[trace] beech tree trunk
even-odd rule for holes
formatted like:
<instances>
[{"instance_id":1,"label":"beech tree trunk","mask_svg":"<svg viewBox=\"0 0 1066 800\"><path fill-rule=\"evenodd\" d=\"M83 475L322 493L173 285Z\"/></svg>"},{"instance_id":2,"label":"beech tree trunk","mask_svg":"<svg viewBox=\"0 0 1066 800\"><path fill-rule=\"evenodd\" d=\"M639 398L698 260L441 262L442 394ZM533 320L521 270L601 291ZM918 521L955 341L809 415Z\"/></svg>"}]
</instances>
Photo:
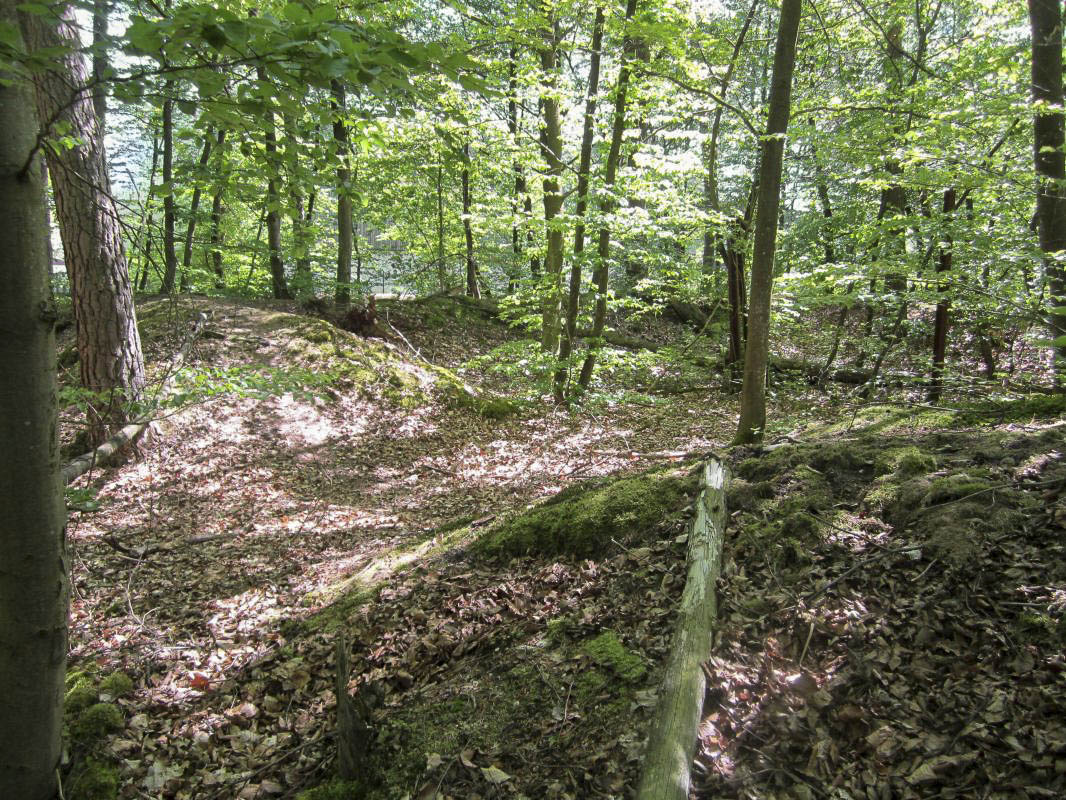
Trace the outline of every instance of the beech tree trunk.
<instances>
[{"instance_id":1,"label":"beech tree trunk","mask_svg":"<svg viewBox=\"0 0 1066 800\"><path fill-rule=\"evenodd\" d=\"M1053 254L1066 250L1066 163L1063 107L1062 52L1063 24L1061 0L1028 0L1032 34L1032 54L1031 87L1033 102L1040 104L1034 119L1034 165L1038 183L1036 207L1037 228L1040 248L1045 253L1044 266L1048 290L1047 306L1056 384L1060 391L1066 389L1062 376L1066 368L1066 313L1059 311L1066 303L1066 271Z\"/></svg>"},{"instance_id":2,"label":"beech tree trunk","mask_svg":"<svg viewBox=\"0 0 1066 800\"><path fill-rule=\"evenodd\" d=\"M164 207L164 219L163 242L165 269L160 291L163 295L173 293L177 274L177 263L175 243L175 213L173 178L173 100L169 97L174 82L166 81L164 91L168 96L163 102L162 113L162 141L163 155L162 175L165 191L163 199Z\"/></svg>"},{"instance_id":3,"label":"beech tree trunk","mask_svg":"<svg viewBox=\"0 0 1066 800\"><path fill-rule=\"evenodd\" d=\"M212 270L214 274L214 287L218 289L225 289L225 278L221 248L224 235L221 228L221 222L223 211L223 201L225 189L225 178L221 164L218 164L219 182L216 187L212 200L210 242L209 244ZM223 157L222 146L224 142L225 130L220 130L217 138L218 152L216 163Z\"/></svg>"},{"instance_id":4,"label":"beech tree trunk","mask_svg":"<svg viewBox=\"0 0 1066 800\"><path fill-rule=\"evenodd\" d=\"M346 112L345 105L346 100L344 87L338 80L332 80L331 85L336 116L333 123L333 132L338 151L339 165L337 171L337 224L338 246L335 298L336 305L342 311L349 306L351 298L351 275L353 232L353 225L351 191L351 173L349 167L349 136L348 127L344 117Z\"/></svg>"},{"instance_id":5,"label":"beech tree trunk","mask_svg":"<svg viewBox=\"0 0 1066 800\"><path fill-rule=\"evenodd\" d=\"M50 800L56 795L56 771L59 766L69 590L64 532L65 516L59 475L54 325L56 314L49 287L48 235L42 165L39 156L30 160L38 130L32 90L17 77L0 72L0 112L5 132L0 138L0 216L4 232L4 247L0 249L0 369L0 448L7 456L0 461L0 686L0 797L22 800ZM0 0L0 24L13 28L19 48L15 0Z\"/></svg>"},{"instance_id":6,"label":"beech tree trunk","mask_svg":"<svg viewBox=\"0 0 1066 800\"><path fill-rule=\"evenodd\" d=\"M953 241L950 231L946 230L941 233L941 244L936 270L941 279L938 285L938 300L935 313L932 355L932 370L928 398L930 402L935 402L941 398L943 384L943 374L946 357L947 337L949 321L950 301L947 284L943 279L943 273L951 272L953 256ZM943 192L943 219L945 224L949 223L950 215L955 211L957 198L955 188L949 188Z\"/></svg>"},{"instance_id":7,"label":"beech tree trunk","mask_svg":"<svg viewBox=\"0 0 1066 800\"><path fill-rule=\"evenodd\" d=\"M596 301L593 317L593 326L589 340L589 347L579 377L579 391L585 391L589 386L602 340L606 319L609 272L610 238L609 217L616 205L612 195L616 177L626 120L627 95L631 73L631 64L633 40L627 31L624 37L618 77L615 92L611 138L605 169L603 193L604 198L601 205L601 225L598 236L597 259L594 274L594 282L596 286ZM627 0L624 23L627 28L636 13L638 0Z\"/></svg>"},{"instance_id":8,"label":"beech tree trunk","mask_svg":"<svg viewBox=\"0 0 1066 800\"><path fill-rule=\"evenodd\" d=\"M467 296L477 299L481 297L477 264L474 252L471 213L470 165L471 157L469 140L464 143L462 154L463 162L461 178L466 265L466 288Z\"/></svg>"},{"instance_id":9,"label":"beech tree trunk","mask_svg":"<svg viewBox=\"0 0 1066 800\"><path fill-rule=\"evenodd\" d=\"M277 160L277 136L273 111L268 109L264 123L264 141L268 173L267 188L267 210L266 221L270 269L274 299L292 299L287 285L282 250L281 200L278 175L280 170ZM264 67L257 67L257 79L264 84L268 82Z\"/></svg>"},{"instance_id":10,"label":"beech tree trunk","mask_svg":"<svg viewBox=\"0 0 1066 800\"><path fill-rule=\"evenodd\" d=\"M209 128L205 137L202 151L198 164L200 169L190 203L189 215L184 242L180 288L182 292L188 291L190 286L190 274L192 260L193 242L197 221L197 217L202 190L200 181L209 159L212 148L212 133ZM221 144L224 132L220 130L217 135L219 144Z\"/></svg>"},{"instance_id":11,"label":"beech tree trunk","mask_svg":"<svg viewBox=\"0 0 1066 800\"><path fill-rule=\"evenodd\" d=\"M56 68L35 75L35 91L38 119L65 122L81 143L69 149L45 148L72 295L82 386L97 395L88 412L89 437L93 445L106 439L109 427L120 427L130 420L129 402L139 400L145 385L144 364L116 206L111 193L105 154L88 86L88 69L80 48L73 7L64 5L55 18L28 13L19 14L22 34L31 51L60 48L66 55L49 58Z\"/></svg>"},{"instance_id":12,"label":"beech tree trunk","mask_svg":"<svg viewBox=\"0 0 1066 800\"><path fill-rule=\"evenodd\" d=\"M576 334L582 280L585 238L585 225L595 117L598 95L602 39L604 24L604 10L602 4L597 4L593 26L587 95L583 123L583 131L579 158L575 236L568 292L566 296L566 315L559 347L558 362L553 382L553 396L556 403L561 405L565 400L566 386L570 372L570 359Z\"/></svg>"},{"instance_id":13,"label":"beech tree trunk","mask_svg":"<svg viewBox=\"0 0 1066 800\"><path fill-rule=\"evenodd\" d=\"M770 91L767 133L762 142L758 205L755 225L747 335L740 417L735 443L739 444L762 441L766 422L765 396L770 309L785 138L791 107L791 88L795 59L802 0L782 0L781 12Z\"/></svg>"},{"instance_id":14,"label":"beech tree trunk","mask_svg":"<svg viewBox=\"0 0 1066 800\"><path fill-rule=\"evenodd\" d=\"M546 4L542 4L541 11L546 17L545 26L541 34L543 42L539 55L544 75L544 89L541 99L543 118L540 141L542 154L547 164L543 179L543 202L546 237L546 251L544 264L541 349L545 352L554 352L558 344L561 306L561 278L563 259L563 230L553 221L562 213L563 201L560 182L564 167L562 156L562 123L559 96L559 70L558 59L561 36L558 22Z\"/></svg>"}]
</instances>

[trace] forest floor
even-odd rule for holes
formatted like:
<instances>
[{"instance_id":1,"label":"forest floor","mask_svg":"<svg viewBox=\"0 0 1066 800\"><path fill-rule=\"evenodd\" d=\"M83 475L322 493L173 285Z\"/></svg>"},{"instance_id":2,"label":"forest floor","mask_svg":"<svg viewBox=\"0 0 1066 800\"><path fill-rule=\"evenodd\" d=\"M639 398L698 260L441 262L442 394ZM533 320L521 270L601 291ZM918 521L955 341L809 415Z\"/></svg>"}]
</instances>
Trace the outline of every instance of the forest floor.
<instances>
[{"instance_id":1,"label":"forest floor","mask_svg":"<svg viewBox=\"0 0 1066 800\"><path fill-rule=\"evenodd\" d=\"M803 382L777 391L770 413L793 428L780 447L761 452L725 448L735 426L736 398L694 371L675 374L640 356L609 363L613 384L591 406L573 414L518 395L515 374L497 368L493 352L515 353L515 333L460 302L383 304L391 343L366 340L272 306L194 297L139 306L145 349L159 378L201 310L210 316L178 383L183 400L127 465L82 477L68 529L73 569L70 671L123 715L91 755L117 768L122 798L285 798L328 781L334 769L334 648L342 633L353 660L350 691L372 706L376 729L371 765L384 798L623 798L632 793L683 579L690 468L713 451L725 457L735 472L717 631L694 791L708 797L1054 797L1066 794L1066 560L1063 549L1066 520L1066 430L1040 406L1005 403L991 411L946 411L899 405L838 407ZM536 514L544 501L576 483L590 496L628 475L639 506L616 516L611 535L585 550L559 542L501 554L478 546ZM655 323L640 333L667 343L678 331ZM651 468L678 491L644 489ZM133 692L108 691L118 671L133 679ZM74 748L74 780L90 761ZM62 427L67 440L78 426L72 411Z\"/></svg>"}]
</instances>

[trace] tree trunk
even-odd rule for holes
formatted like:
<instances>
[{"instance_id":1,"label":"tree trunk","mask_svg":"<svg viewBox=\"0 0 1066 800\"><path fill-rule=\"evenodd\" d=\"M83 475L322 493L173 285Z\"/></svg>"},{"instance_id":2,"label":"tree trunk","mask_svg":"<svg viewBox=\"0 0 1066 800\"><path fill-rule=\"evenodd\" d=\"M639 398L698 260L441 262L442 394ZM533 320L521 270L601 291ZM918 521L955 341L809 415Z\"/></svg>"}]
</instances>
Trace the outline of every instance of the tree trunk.
<instances>
[{"instance_id":1,"label":"tree trunk","mask_svg":"<svg viewBox=\"0 0 1066 800\"><path fill-rule=\"evenodd\" d=\"M791 85L795 59L802 0L782 0L781 12L770 91L767 134L762 143L758 206L754 235L750 298L748 309L748 335L746 343L740 421L734 443L740 444L761 441L766 425L765 392L769 337L770 308L785 137L791 108Z\"/></svg>"},{"instance_id":2,"label":"tree trunk","mask_svg":"<svg viewBox=\"0 0 1066 800\"><path fill-rule=\"evenodd\" d=\"M471 212L470 167L471 157L469 139L464 144L462 153L463 163L461 178L466 265L466 288L467 296L477 299L481 297L477 264L474 253Z\"/></svg>"},{"instance_id":3,"label":"tree trunk","mask_svg":"<svg viewBox=\"0 0 1066 800\"><path fill-rule=\"evenodd\" d=\"M1066 271L1054 254L1066 250L1066 163L1063 107L1064 99L1062 75L1062 13L1061 0L1028 0L1032 34L1031 92L1034 103L1039 104L1034 120L1034 165L1038 183L1036 209L1039 244L1045 254L1044 267L1049 291L1047 300L1053 364L1056 384L1060 390L1066 389L1062 376L1066 366L1066 313L1060 310L1066 305Z\"/></svg>"},{"instance_id":4,"label":"tree trunk","mask_svg":"<svg viewBox=\"0 0 1066 800\"><path fill-rule=\"evenodd\" d=\"M163 295L173 293L177 274L177 263L175 243L175 211L173 177L173 100L170 96L173 90L173 81L167 81L164 86L165 97L162 109L162 132L163 160L162 175L165 191L163 199L164 205L164 222L163 241L165 270L160 291Z\"/></svg>"},{"instance_id":5,"label":"tree trunk","mask_svg":"<svg viewBox=\"0 0 1066 800\"><path fill-rule=\"evenodd\" d=\"M546 251L544 264L541 349L545 352L555 352L558 343L561 305L561 277L563 258L563 231L555 221L561 214L563 205L560 182L564 167L562 159L562 121L558 94L560 90L558 57L561 34L558 22L546 4L542 3L541 11L546 17L545 26L541 33L542 43L540 59L544 75L544 90L542 94L543 123L541 133L541 151L547 165L543 179L543 202L546 237Z\"/></svg>"},{"instance_id":6,"label":"tree trunk","mask_svg":"<svg viewBox=\"0 0 1066 800\"><path fill-rule=\"evenodd\" d=\"M192 260L193 242L197 220L198 211L202 190L200 182L209 159L212 147L212 132L208 129L199 161L199 171L190 204L189 215L184 242L180 288L181 292L188 292L190 285L190 272ZM224 131L218 131L219 144L221 144Z\"/></svg>"},{"instance_id":7,"label":"tree trunk","mask_svg":"<svg viewBox=\"0 0 1066 800\"><path fill-rule=\"evenodd\" d=\"M59 474L54 330L55 310L49 289L48 236L43 175L39 156L27 161L36 144L38 128L31 89L17 77L0 72L0 105L5 133L0 139L0 213L6 240L0 252L0 317L4 322L0 329L0 447L7 457L0 461L0 686L0 797L24 800L50 800L55 796L60 755L69 590L64 529L65 518ZM0 24L14 28L16 48L20 48L14 0L1 0Z\"/></svg>"},{"instance_id":8,"label":"tree trunk","mask_svg":"<svg viewBox=\"0 0 1066 800\"><path fill-rule=\"evenodd\" d=\"M440 291L445 293L448 289L446 259L445 227L444 218L443 183L443 163L438 163L436 171L437 232L437 266ZM440 158L443 162L443 152Z\"/></svg>"},{"instance_id":9,"label":"tree trunk","mask_svg":"<svg viewBox=\"0 0 1066 800\"><path fill-rule=\"evenodd\" d=\"M949 321L950 300L947 294L949 288L943 277L943 273L951 272L953 255L953 240L949 230L944 230L941 235L942 245L940 249L936 272L943 278L938 284L938 301L935 312L931 380L928 395L929 402L937 402L942 395L943 374L946 357L947 337ZM943 195L943 220L946 226L950 216L956 208L956 193L954 188L948 188Z\"/></svg>"},{"instance_id":10,"label":"tree trunk","mask_svg":"<svg viewBox=\"0 0 1066 800\"><path fill-rule=\"evenodd\" d=\"M589 346L579 377L579 391L586 391L590 383L606 322L610 245L610 230L608 220L616 205L612 195L616 177L625 125L627 96L631 72L631 63L633 40L627 31L624 37L618 77L615 92L611 138L605 169L603 193L604 198L601 205L601 227L598 235L597 258L594 276L597 294ZM637 0L627 0L624 22L627 29L636 12Z\"/></svg>"},{"instance_id":11,"label":"tree trunk","mask_svg":"<svg viewBox=\"0 0 1066 800\"><path fill-rule=\"evenodd\" d=\"M286 280L282 249L281 201L278 175L280 171L277 156L278 149L274 113L272 109L268 108L264 120L264 141L268 174L267 185L267 209L266 222L269 258L273 297L277 299L292 299ZM264 67L259 66L257 70L257 79L262 85L268 82Z\"/></svg>"},{"instance_id":12,"label":"tree trunk","mask_svg":"<svg viewBox=\"0 0 1066 800\"><path fill-rule=\"evenodd\" d=\"M63 6L59 17L44 17L29 13L20 14L23 35L31 51L61 49L63 57L49 56L56 69L35 74L38 119L62 121L81 142L72 149L46 149L68 276L72 290L82 386L97 395L88 413L90 443L104 441L109 427L120 427L130 420L129 405L140 399L145 383L144 365L117 209L110 188L102 139L98 131L90 94L84 89L88 81L88 70L81 50L72 6Z\"/></svg>"},{"instance_id":13,"label":"tree trunk","mask_svg":"<svg viewBox=\"0 0 1066 800\"><path fill-rule=\"evenodd\" d=\"M339 165L337 171L337 225L338 247L335 298L335 302L339 310L343 311L349 306L351 299L351 277L353 229L351 190L351 175L349 167L350 148L348 127L345 118L346 111L345 104L346 100L344 86L337 80L332 80L331 85L336 116L333 123L333 132L338 152Z\"/></svg>"},{"instance_id":14,"label":"tree trunk","mask_svg":"<svg viewBox=\"0 0 1066 800\"><path fill-rule=\"evenodd\" d=\"M702 664L710 656L713 628L717 614L715 586L719 576L727 515L726 498L728 475L722 463L712 458L703 468L702 489L696 503L696 514L688 539L687 577L680 604L678 626L666 667L654 723L649 735L642 778L636 794L637 800L687 800L691 786L691 766L696 747L704 700L706 680Z\"/></svg>"},{"instance_id":15,"label":"tree trunk","mask_svg":"<svg viewBox=\"0 0 1066 800\"><path fill-rule=\"evenodd\" d=\"M219 289L225 289L225 277L221 249L223 241L223 233L221 227L221 222L223 210L223 200L225 189L225 180L220 164L219 166L219 181L212 199L210 245L211 264L214 275L214 288ZM216 161L223 157L222 147L226 133L222 129L218 133L217 143L218 147Z\"/></svg>"},{"instance_id":16,"label":"tree trunk","mask_svg":"<svg viewBox=\"0 0 1066 800\"><path fill-rule=\"evenodd\" d=\"M553 382L553 394L556 404L562 404L565 400L565 391L570 372L570 361L575 337L581 290L585 239L585 225L595 117L598 95L602 39L604 24L604 10L602 4L597 4L593 26L588 84L578 170L576 221L574 247L566 306L566 315L559 347L558 362Z\"/></svg>"},{"instance_id":17,"label":"tree trunk","mask_svg":"<svg viewBox=\"0 0 1066 800\"><path fill-rule=\"evenodd\" d=\"M93 0L92 35L93 44L92 53L93 101L94 110L97 118L99 131L102 136L106 133L107 94L104 82L105 76L109 68L108 47L108 19L109 5L107 0Z\"/></svg>"},{"instance_id":18,"label":"tree trunk","mask_svg":"<svg viewBox=\"0 0 1066 800\"><path fill-rule=\"evenodd\" d=\"M293 231L299 254L297 258L295 268L297 278L296 282L302 292L314 294L311 266L310 247L312 243L310 233L312 224L317 193L317 188L311 188L305 208L302 197L298 192L293 194L294 209L293 224Z\"/></svg>"}]
</instances>

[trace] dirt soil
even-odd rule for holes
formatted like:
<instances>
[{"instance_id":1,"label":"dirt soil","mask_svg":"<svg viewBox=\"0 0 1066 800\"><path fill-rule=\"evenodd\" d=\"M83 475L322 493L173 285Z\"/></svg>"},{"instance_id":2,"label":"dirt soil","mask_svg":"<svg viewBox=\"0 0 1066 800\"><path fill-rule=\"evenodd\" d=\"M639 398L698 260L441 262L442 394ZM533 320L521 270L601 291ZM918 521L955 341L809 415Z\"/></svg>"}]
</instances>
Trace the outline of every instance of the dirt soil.
<instances>
[{"instance_id":1,"label":"dirt soil","mask_svg":"<svg viewBox=\"0 0 1066 800\"><path fill-rule=\"evenodd\" d=\"M682 473L711 452L723 452L736 422L736 398L707 373L664 370L642 356L612 364L599 402L570 414L530 396L501 413L470 402L461 385L507 394L518 388L494 365L494 348L515 347L515 332L463 304L383 304L388 342L369 342L272 305L197 298L142 305L144 343L159 381L197 312L210 317L179 384L189 404L165 418L131 463L79 479L101 505L85 500L69 524L73 577L71 667L98 683L120 671L133 678L133 692L113 699L123 719L91 756L115 766L123 798L289 798L327 782L334 773L334 647L342 633L353 661L348 691L373 708L375 743L369 773L379 798L630 798L684 577L685 500L663 511L653 529L616 541L596 558L549 555L488 559L477 554L476 540L575 483L670 466ZM1063 427L1034 418L1000 424L906 406L861 409L837 425L821 388L772 386L771 415L794 430L772 450L727 452L735 476L717 631L693 797L1058 797L1066 793L1064 680ZM647 391L619 401L637 372ZM658 322L650 335L669 342L669 332ZM69 442L77 423L72 411L63 432Z\"/></svg>"}]
</instances>

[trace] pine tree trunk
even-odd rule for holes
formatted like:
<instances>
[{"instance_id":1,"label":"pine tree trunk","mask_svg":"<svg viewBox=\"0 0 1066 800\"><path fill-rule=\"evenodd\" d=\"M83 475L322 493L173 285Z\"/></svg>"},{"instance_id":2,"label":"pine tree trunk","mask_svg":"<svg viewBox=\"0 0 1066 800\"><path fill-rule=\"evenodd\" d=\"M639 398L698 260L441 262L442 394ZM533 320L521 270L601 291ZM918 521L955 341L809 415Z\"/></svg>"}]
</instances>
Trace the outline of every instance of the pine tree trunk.
<instances>
[{"instance_id":1,"label":"pine tree trunk","mask_svg":"<svg viewBox=\"0 0 1066 800\"><path fill-rule=\"evenodd\" d=\"M116 206L111 193L103 147L90 95L84 88L88 82L88 69L81 50L72 6L64 6L58 17L48 18L29 13L20 14L23 35L31 51L56 48L65 51L64 57L50 57L57 69L35 75L35 92L38 118L65 122L81 143L70 149L46 149L66 265L72 292L82 386L99 397L89 410L90 444L96 444L107 438L109 427L120 427L130 421L129 403L139 399L145 384L144 364Z\"/></svg>"},{"instance_id":2,"label":"pine tree trunk","mask_svg":"<svg viewBox=\"0 0 1066 800\"><path fill-rule=\"evenodd\" d=\"M0 329L0 450L7 455L0 463L0 687L0 797L22 800L50 800L56 795L56 773L59 766L69 590L64 529L65 521L57 437L54 328L55 310L50 294L45 195L40 156L27 160L36 145L37 125L32 90L18 79L0 71L0 106L5 134L0 138L0 218L3 222L4 247L0 249L0 317L4 322ZM18 37L15 1L0 0L0 24L12 27Z\"/></svg>"},{"instance_id":3,"label":"pine tree trunk","mask_svg":"<svg viewBox=\"0 0 1066 800\"><path fill-rule=\"evenodd\" d=\"M740 420L735 440L737 444L761 441L766 425L765 395L771 298L785 138L791 107L791 89L802 0L782 0L781 11L770 91L767 133L762 142L758 205L755 225L748 321Z\"/></svg>"},{"instance_id":4,"label":"pine tree trunk","mask_svg":"<svg viewBox=\"0 0 1066 800\"><path fill-rule=\"evenodd\" d=\"M1066 271L1053 254L1066 250L1066 155L1063 148L1065 136L1063 111L1064 96L1062 74L1062 0L1028 0L1032 34L1032 60L1031 83L1033 101L1043 104L1034 119L1034 164L1038 184L1036 213L1040 248L1045 254L1044 267L1049 291L1047 301L1053 360L1057 387L1066 390L1062 376L1066 369L1066 314L1057 310L1066 305Z\"/></svg>"}]
</instances>

